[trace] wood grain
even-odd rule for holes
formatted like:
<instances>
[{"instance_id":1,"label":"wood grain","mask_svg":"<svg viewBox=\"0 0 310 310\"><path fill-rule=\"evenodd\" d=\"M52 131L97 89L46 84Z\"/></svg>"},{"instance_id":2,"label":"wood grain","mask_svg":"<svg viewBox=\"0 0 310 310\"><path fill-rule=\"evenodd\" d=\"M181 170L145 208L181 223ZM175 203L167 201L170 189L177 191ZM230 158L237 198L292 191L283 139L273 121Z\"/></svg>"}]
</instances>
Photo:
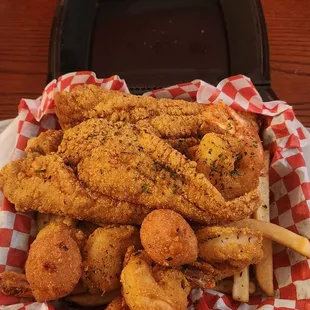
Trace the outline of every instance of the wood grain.
<instances>
[{"instance_id":1,"label":"wood grain","mask_svg":"<svg viewBox=\"0 0 310 310\"><path fill-rule=\"evenodd\" d=\"M1 41L0 52L0 119L15 117L20 97L34 98L40 95L46 83L48 52L50 29L57 1L53 0L46 1L38 0L0 0L0 37ZM293 106L298 117L305 125L310 127L310 16L310 0L262 0L268 30L270 46L270 58L272 87L279 97Z\"/></svg>"},{"instance_id":2,"label":"wood grain","mask_svg":"<svg viewBox=\"0 0 310 310\"><path fill-rule=\"evenodd\" d=\"M272 88L277 94L279 98L286 101L293 106L296 114L299 119L305 126L310 127L310 32L310 1L306 0L262 0L263 7L267 25L269 41L271 74Z\"/></svg>"},{"instance_id":3,"label":"wood grain","mask_svg":"<svg viewBox=\"0 0 310 310\"><path fill-rule=\"evenodd\" d=\"M46 83L49 37L50 29L56 3L55 0L44 1L40 0L27 0L23 1L15 0L0 0L0 37L1 41L0 52L0 119L3 119L15 117L17 113L17 107L21 97L34 98L40 95Z\"/></svg>"}]
</instances>

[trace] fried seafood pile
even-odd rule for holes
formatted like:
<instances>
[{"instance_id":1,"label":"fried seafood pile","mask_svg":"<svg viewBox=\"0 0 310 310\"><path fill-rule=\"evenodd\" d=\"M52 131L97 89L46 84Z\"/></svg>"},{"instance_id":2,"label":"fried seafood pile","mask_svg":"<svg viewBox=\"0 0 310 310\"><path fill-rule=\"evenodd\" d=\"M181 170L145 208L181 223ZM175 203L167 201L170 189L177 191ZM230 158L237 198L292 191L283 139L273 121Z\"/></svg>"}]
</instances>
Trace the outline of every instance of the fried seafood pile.
<instances>
[{"instance_id":1,"label":"fried seafood pile","mask_svg":"<svg viewBox=\"0 0 310 310\"><path fill-rule=\"evenodd\" d=\"M56 112L64 131L49 131L30 141L26 150L28 154L27 158L15 161L2 168L0 176L0 185L5 196L14 203L17 210L22 211L34 210L39 212L70 216L77 219L100 223L141 224L145 216L153 209L169 208L178 212L187 219L204 224L218 224L242 219L251 215L259 206L260 200L257 188L260 172L263 165L263 150L258 135L258 128L252 115L239 114L223 104L215 105L204 105L177 100L127 95L114 91L109 91L92 85L85 87L77 88L71 93L59 93L56 97ZM198 163L192 161L178 150L182 148L186 154L192 146L188 141L198 143L202 140L194 156ZM252 182L247 182L250 176Z\"/></svg>"},{"instance_id":2,"label":"fried seafood pile","mask_svg":"<svg viewBox=\"0 0 310 310\"><path fill-rule=\"evenodd\" d=\"M194 288L214 288L216 281L233 275L249 264L257 262L262 256L262 233L243 228L217 227L203 227L196 231L176 212L164 209L152 211L143 221L141 230L137 227L129 225L105 225L101 227L85 222L70 222L64 217L49 217L48 222L39 232L29 251L24 275L11 271L4 271L0 276L0 288L2 293L20 297L33 298L38 301L44 301L62 298L69 302L73 302L86 307L96 306L112 302L108 309L117 309L112 305L121 303L130 309L186 309L190 290ZM155 230L161 241L159 245L154 237ZM226 239L225 250L221 242L224 237ZM39 215L38 222L42 223L43 217ZM240 256L239 245L244 253ZM212 242L211 248L208 247L208 242ZM249 242L250 237L253 241Z\"/></svg>"},{"instance_id":3,"label":"fried seafood pile","mask_svg":"<svg viewBox=\"0 0 310 310\"><path fill-rule=\"evenodd\" d=\"M41 301L62 299L88 307L110 303L107 309L186 309L191 288L218 288L222 279L238 275L252 264L257 264L264 255L262 233L256 229L222 226L249 217L261 206L262 191L258 187L265 156L258 132L259 128L255 115L237 112L223 104L206 105L178 100L134 96L89 85L75 88L71 93L57 93L55 99L56 111L62 130L46 132L28 142L26 157L9 163L0 172L0 186L4 194L18 211L37 211L40 232L31 246L23 275L10 271L0 274L0 289L5 294L31 298Z\"/></svg>"}]
</instances>

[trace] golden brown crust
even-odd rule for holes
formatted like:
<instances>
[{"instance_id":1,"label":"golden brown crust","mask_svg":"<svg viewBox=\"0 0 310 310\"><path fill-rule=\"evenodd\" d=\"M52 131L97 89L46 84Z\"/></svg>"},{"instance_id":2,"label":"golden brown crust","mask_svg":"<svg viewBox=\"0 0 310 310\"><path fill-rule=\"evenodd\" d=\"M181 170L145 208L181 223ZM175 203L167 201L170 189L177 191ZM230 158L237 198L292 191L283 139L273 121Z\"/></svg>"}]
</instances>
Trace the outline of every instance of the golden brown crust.
<instances>
[{"instance_id":1,"label":"golden brown crust","mask_svg":"<svg viewBox=\"0 0 310 310\"><path fill-rule=\"evenodd\" d=\"M137 249L141 247L138 229L132 226L128 226L111 227L97 228L87 241L83 253L84 270L83 277L83 284L88 288L89 292L94 294L97 293L104 294L120 287L120 274L123 266L123 262L127 248L133 245Z\"/></svg>"},{"instance_id":2,"label":"golden brown crust","mask_svg":"<svg viewBox=\"0 0 310 310\"><path fill-rule=\"evenodd\" d=\"M147 215L142 224L140 233L142 245L149 256L157 263L164 266L179 266L192 263L197 259L198 251L197 239L192 229L182 216L171 210L163 210L154 210L148 215Z\"/></svg>"},{"instance_id":3,"label":"golden brown crust","mask_svg":"<svg viewBox=\"0 0 310 310\"><path fill-rule=\"evenodd\" d=\"M251 192L227 203L214 186L201 174L197 174L195 163L188 160L181 154L155 135L136 126L124 123L110 123L102 119L90 119L73 128L66 131L59 152L66 162L77 166L79 179L89 186L94 191L136 204L146 206L150 208L171 208L188 219L204 223L215 223L231 221L246 217L254 211L259 205L259 198L257 190ZM84 140L83 150L78 151Z\"/></svg>"},{"instance_id":4,"label":"golden brown crust","mask_svg":"<svg viewBox=\"0 0 310 310\"><path fill-rule=\"evenodd\" d=\"M186 156L186 157L191 158L190 155L189 149L200 144L200 139L194 137L190 137L191 138L168 139L164 140L175 149Z\"/></svg>"},{"instance_id":5,"label":"golden brown crust","mask_svg":"<svg viewBox=\"0 0 310 310\"><path fill-rule=\"evenodd\" d=\"M98 222L105 222L125 224L140 224L145 216L154 208L166 208L175 210L186 218L203 223L222 223L241 219L250 215L259 205L259 197L257 189L243 196L227 202L217 190L202 174L198 174L196 170L196 163L190 161L160 138L134 125L119 123L109 123L101 119L92 119L82 123L74 128L66 131L58 154L51 154L34 158L20 159L7 165L2 169L0 177L0 185L8 199L14 203L17 209L21 211L32 210L68 215L78 219L82 219ZM64 161L77 166L76 171L65 165Z\"/></svg>"},{"instance_id":6,"label":"golden brown crust","mask_svg":"<svg viewBox=\"0 0 310 310\"><path fill-rule=\"evenodd\" d=\"M34 296L37 301L44 301L58 299L72 292L79 280L82 274L82 260L80 251L75 241L71 237L69 228L63 224L50 224L39 233L35 241L31 245L28 258L26 262L25 270L27 279L29 282Z\"/></svg>"},{"instance_id":7,"label":"golden brown crust","mask_svg":"<svg viewBox=\"0 0 310 310\"><path fill-rule=\"evenodd\" d=\"M203 105L195 103L189 103L182 100L162 99L158 99L148 96L137 96L116 91L104 89L94 85L75 87L71 93L63 92L55 94L55 110L62 128L66 129L74 126L87 119L94 118L103 118L113 121L125 121L131 123L136 123L140 121L146 122L163 135L172 138L176 135L173 133L182 131L183 135L190 137L197 133L197 122L196 117L204 109ZM164 122L170 129L163 127ZM173 122L172 127L169 123L169 120ZM173 126L178 123L181 127Z\"/></svg>"},{"instance_id":8,"label":"golden brown crust","mask_svg":"<svg viewBox=\"0 0 310 310\"><path fill-rule=\"evenodd\" d=\"M48 153L56 152L61 142L63 135L63 131L59 130L47 130L39 135L38 137L35 137L28 140L27 146L25 150L25 152L30 153L37 153L43 155L50 154Z\"/></svg>"},{"instance_id":9,"label":"golden brown crust","mask_svg":"<svg viewBox=\"0 0 310 310\"><path fill-rule=\"evenodd\" d=\"M195 154L195 159L197 162L197 171L203 173L219 191L225 199L232 199L243 195L248 192L252 191L258 187L258 182L264 162L264 157L263 148L260 141L256 140L251 136L234 136L212 133L208 133L203 138Z\"/></svg>"},{"instance_id":10,"label":"golden brown crust","mask_svg":"<svg viewBox=\"0 0 310 310\"><path fill-rule=\"evenodd\" d=\"M122 269L121 279L123 291L122 292L126 302L130 309L140 310L149 309L186 310L188 302L187 297L191 288L188 281L181 271L174 269L166 268L157 265L153 265L151 260L147 257L143 251L133 253L127 265Z\"/></svg>"},{"instance_id":11,"label":"golden brown crust","mask_svg":"<svg viewBox=\"0 0 310 310\"><path fill-rule=\"evenodd\" d=\"M228 263L232 266L238 267L240 268L245 267L250 264L255 264L263 257L262 246L262 234L257 231L245 228L211 226L199 229L196 233L198 241L199 253L199 258L206 262L213 264L222 263Z\"/></svg>"},{"instance_id":12,"label":"golden brown crust","mask_svg":"<svg viewBox=\"0 0 310 310\"><path fill-rule=\"evenodd\" d=\"M30 157L25 159L19 159L10 163L1 170L0 175L0 186L8 199L15 204L15 208L20 211L27 211L34 210L43 213L50 213L70 216L77 219L103 223L101 222L127 224L141 224L143 219L151 210L147 208L120 201L98 193L94 193L86 189L79 181L71 168L65 165L63 161L56 153L43 156Z\"/></svg>"},{"instance_id":13,"label":"golden brown crust","mask_svg":"<svg viewBox=\"0 0 310 310\"><path fill-rule=\"evenodd\" d=\"M153 133L162 138L172 139L187 138L200 138L206 133L211 132L231 134L242 133L257 136L257 125L255 121L252 117L238 113L221 102L215 105L209 104L199 104L195 102L188 102L183 100L169 99L158 99L148 96L137 96L116 91L103 89L94 85L83 86L77 87L70 93L65 92L57 93L55 97L55 109L61 125L64 130L75 126L83 121L93 118L102 118L112 122L123 121L151 129Z\"/></svg>"}]
</instances>

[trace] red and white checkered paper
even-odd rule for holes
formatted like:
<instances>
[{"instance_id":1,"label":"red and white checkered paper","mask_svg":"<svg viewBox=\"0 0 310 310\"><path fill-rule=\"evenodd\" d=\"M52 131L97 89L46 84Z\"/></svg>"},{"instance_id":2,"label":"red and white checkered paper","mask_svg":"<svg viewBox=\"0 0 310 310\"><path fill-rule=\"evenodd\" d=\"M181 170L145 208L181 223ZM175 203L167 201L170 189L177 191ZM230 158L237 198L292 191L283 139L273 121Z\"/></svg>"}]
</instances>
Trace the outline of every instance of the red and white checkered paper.
<instances>
[{"instance_id":1,"label":"red and white checkered paper","mask_svg":"<svg viewBox=\"0 0 310 310\"><path fill-rule=\"evenodd\" d=\"M266 127L263 134L263 144L272 152L272 160L270 168L271 214L271 221L310 239L310 185L308 172L303 151L310 139L306 130L295 117L292 108L282 101L263 102L260 96L248 77L237 75L223 80L215 87L200 80L185 83L150 92L145 94L160 98L177 98L191 101L195 100L203 104L216 104L220 100L236 110L248 111L264 115L266 120ZM205 291L193 290L190 297L191 301L190 309L206 310L211 309L237 309L241 310L264 309L310 309L310 260L282 246L275 244L273 257L274 263L274 274L275 298L269 298L262 296L252 296L247 304L243 304L233 301L231 297L212 290ZM54 96L55 92L64 90L69 91L77 85L90 84L95 84L108 89L113 89L129 93L126 83L117 76L113 76L107 79L98 79L93 72L74 72L65 75L47 85L41 98L34 100L22 99L19 106L19 114L15 121L15 126L11 127L4 133L8 139L16 143L1 144L0 165L24 155L24 149L29 138L36 136L42 131L58 128L58 123L54 111ZM14 270L21 271L24 266L29 246L35 235L35 222L30 214L19 213L15 211L14 206L1 196L2 204L0 211L0 272L4 270ZM37 310L54 309L51 305L44 303L26 303L22 300L14 297L0 295L0 305L10 305L0 309L30 309ZM1 158L2 154L9 154L8 158Z\"/></svg>"}]
</instances>

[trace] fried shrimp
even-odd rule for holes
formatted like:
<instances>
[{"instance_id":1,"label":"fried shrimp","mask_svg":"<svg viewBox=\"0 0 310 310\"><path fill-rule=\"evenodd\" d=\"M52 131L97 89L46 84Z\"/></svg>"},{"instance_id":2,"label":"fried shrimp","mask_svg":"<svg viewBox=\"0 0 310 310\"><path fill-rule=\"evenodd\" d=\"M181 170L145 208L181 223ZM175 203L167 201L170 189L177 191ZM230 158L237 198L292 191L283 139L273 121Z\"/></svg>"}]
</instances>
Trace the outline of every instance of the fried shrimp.
<instances>
[{"instance_id":1,"label":"fried shrimp","mask_svg":"<svg viewBox=\"0 0 310 310\"><path fill-rule=\"evenodd\" d=\"M87 241L83 252L84 266L83 283L88 289L91 294L102 294L116 289L120 287L120 274L122 269L124 257L128 247L133 246L139 249L141 247L139 235L139 230L133 226L126 225L117 227L109 226L96 229L93 234L91 234Z\"/></svg>"},{"instance_id":2,"label":"fried shrimp","mask_svg":"<svg viewBox=\"0 0 310 310\"><path fill-rule=\"evenodd\" d=\"M198 251L197 239L192 229L182 216L174 211L166 209L153 210L144 220L142 224L140 233L142 245L149 256L157 263L164 266L180 266L184 264L189 264L193 262L197 259Z\"/></svg>"},{"instance_id":3,"label":"fried shrimp","mask_svg":"<svg viewBox=\"0 0 310 310\"><path fill-rule=\"evenodd\" d=\"M25 274L21 274L14 271L5 271L0 274L0 292L5 295L12 295L16 297L25 298L33 298L33 296L31 288L28 281L27 280Z\"/></svg>"},{"instance_id":4,"label":"fried shrimp","mask_svg":"<svg viewBox=\"0 0 310 310\"><path fill-rule=\"evenodd\" d=\"M142 310L146 309L151 310L186 310L188 302L187 298L191 288L188 281L181 271L174 269L167 268L152 264L152 262L143 251L133 253L121 274L121 279L123 290L123 295L127 304L131 310Z\"/></svg>"},{"instance_id":5,"label":"fried shrimp","mask_svg":"<svg viewBox=\"0 0 310 310\"><path fill-rule=\"evenodd\" d=\"M197 235L199 251L199 258L211 264L221 264L226 263L232 267L236 267L241 269L251 264L257 263L263 257L262 244L262 234L257 231L245 228L241 228L210 226L212 227L205 227L198 230L196 234ZM221 271L224 265L218 267Z\"/></svg>"},{"instance_id":6,"label":"fried shrimp","mask_svg":"<svg viewBox=\"0 0 310 310\"><path fill-rule=\"evenodd\" d=\"M70 229L65 225L61 223L56 224L54 223L47 226L41 230L36 239L31 245L28 258L26 262L25 269L26 276L36 300L42 302L42 301L53 300L63 297L71 293L77 284L82 274L82 258L77 244L71 236Z\"/></svg>"},{"instance_id":7,"label":"fried shrimp","mask_svg":"<svg viewBox=\"0 0 310 310\"><path fill-rule=\"evenodd\" d=\"M195 159L197 162L197 170L205 175L210 181L221 193L225 199L232 199L243 195L257 188L260 172L263 166L263 149L260 141L255 139L251 136L247 137L243 136L234 136L212 133L208 133L203 138L195 155Z\"/></svg>"}]
</instances>

